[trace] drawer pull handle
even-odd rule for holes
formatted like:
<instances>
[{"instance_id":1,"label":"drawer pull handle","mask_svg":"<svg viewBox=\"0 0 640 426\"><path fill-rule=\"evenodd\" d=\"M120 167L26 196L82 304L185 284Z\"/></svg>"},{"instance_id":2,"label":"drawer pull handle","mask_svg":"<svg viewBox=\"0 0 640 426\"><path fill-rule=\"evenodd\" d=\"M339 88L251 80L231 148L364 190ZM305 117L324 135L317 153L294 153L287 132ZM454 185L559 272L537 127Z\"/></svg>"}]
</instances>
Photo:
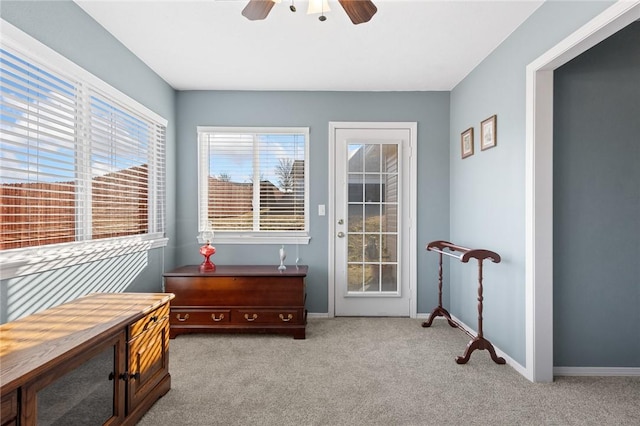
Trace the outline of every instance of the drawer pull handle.
<instances>
[{"instance_id":1,"label":"drawer pull handle","mask_svg":"<svg viewBox=\"0 0 640 426\"><path fill-rule=\"evenodd\" d=\"M249 314L244 314L244 318L248 321L255 321L257 319L258 315L256 313L252 314L251 318L250 319Z\"/></svg>"},{"instance_id":2,"label":"drawer pull handle","mask_svg":"<svg viewBox=\"0 0 640 426\"><path fill-rule=\"evenodd\" d=\"M292 321L290 320L294 317L293 316L292 314L288 314L286 319L283 314L279 314L279 317L282 321L287 322Z\"/></svg>"},{"instance_id":3,"label":"drawer pull handle","mask_svg":"<svg viewBox=\"0 0 640 426\"><path fill-rule=\"evenodd\" d=\"M176 319L181 322L182 322L186 321L189 317L189 315L188 313L183 317L182 318L180 313L176 314Z\"/></svg>"},{"instance_id":4,"label":"drawer pull handle","mask_svg":"<svg viewBox=\"0 0 640 426\"><path fill-rule=\"evenodd\" d=\"M213 321L218 322L223 320L224 319L224 315L222 312L218 318L216 318L215 313L210 315Z\"/></svg>"}]
</instances>

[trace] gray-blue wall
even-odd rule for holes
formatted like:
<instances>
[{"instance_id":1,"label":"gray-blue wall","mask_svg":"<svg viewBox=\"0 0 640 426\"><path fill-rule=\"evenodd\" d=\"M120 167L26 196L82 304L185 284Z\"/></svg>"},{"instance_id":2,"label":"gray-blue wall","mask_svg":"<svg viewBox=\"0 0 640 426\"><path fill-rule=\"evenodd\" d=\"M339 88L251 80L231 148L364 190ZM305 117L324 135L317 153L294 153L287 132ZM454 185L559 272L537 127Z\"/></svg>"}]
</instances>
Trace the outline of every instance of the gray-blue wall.
<instances>
[{"instance_id":1,"label":"gray-blue wall","mask_svg":"<svg viewBox=\"0 0 640 426\"><path fill-rule=\"evenodd\" d=\"M525 124L525 70L527 65L606 8L612 2L569 2L551 1L545 3L451 92L450 155L450 184L451 194L450 237L452 242L472 248L484 248L495 251L502 256L502 263L485 262L484 291L484 332L486 337L520 364L525 365ZM477 269L474 265L450 262L450 312L470 326L477 327ZM497 146L485 151L479 150L480 121L497 114ZM475 128L475 155L462 160L460 156L460 133L470 127Z\"/></svg>"},{"instance_id":2,"label":"gray-blue wall","mask_svg":"<svg viewBox=\"0 0 640 426\"><path fill-rule=\"evenodd\" d=\"M328 168L328 121L418 121L418 313L429 313L436 303L436 256L423 251L425 242L443 238L466 246L492 249L503 255L502 263L485 265L485 335L519 363L525 365L524 252L524 149L525 127L525 66L607 7L611 2L547 1L450 93L250 92L184 92L178 94L72 2L1 1L1 16L169 120L167 143L167 195L169 247L151 251L148 256L131 256L0 282L1 322L7 321L7 307L18 314L91 291L116 290L154 291L160 288L162 271L180 264L200 262L197 250L196 147L196 125L256 126L309 126L311 130L311 244L300 248L300 258L312 267L309 282L309 311L327 312L328 296L326 269L328 240L326 218L315 215L317 204L329 204L326 172ZM446 303L451 312L473 327L476 323L476 267L453 262L450 266L451 287L446 289ZM218 246L217 262L275 263L275 246ZM496 113L498 117L498 147L481 152L478 145L480 121ZM461 161L459 134L472 125L476 131L476 154ZM596 294L585 304L591 312L594 299L609 310L633 310L618 300ZM619 345L597 362L601 365L631 364L611 353L620 350ZM562 351L560 365L583 365L584 357ZM588 337L577 333L578 346L591 344ZM132 276L115 272L125 265L131 265ZM637 328L624 331L638 335Z\"/></svg>"},{"instance_id":3,"label":"gray-blue wall","mask_svg":"<svg viewBox=\"0 0 640 426\"><path fill-rule=\"evenodd\" d=\"M328 309L328 216L317 216L317 204L330 205L328 198L328 122L334 121L418 121L418 235L418 312L429 312L437 302L437 290L434 285L437 271L434 259L426 256L424 250L425 243L433 239L446 238L448 230L448 153L449 92L443 92L245 92L223 91L190 91L177 93L177 165L179 172L176 188L177 218L176 264L192 264L201 262L197 240L197 143L196 126L201 125L242 126L310 126L310 224L311 240L309 245L285 246L289 254L299 250L301 263L309 265L310 271L307 280L307 309L313 313L326 313ZM215 261L222 264L278 264L278 245L216 245Z\"/></svg>"},{"instance_id":4,"label":"gray-blue wall","mask_svg":"<svg viewBox=\"0 0 640 426\"><path fill-rule=\"evenodd\" d=\"M554 365L562 366L640 367L640 23L635 22L555 71L554 76L554 198Z\"/></svg>"},{"instance_id":5,"label":"gray-blue wall","mask_svg":"<svg viewBox=\"0 0 640 426\"><path fill-rule=\"evenodd\" d=\"M168 120L167 135L167 182L171 185L175 180L175 165L173 161L175 149L175 92L172 88L75 4L70 1L3 1L0 6L0 16L4 19ZM162 287L162 272L165 265L173 266L173 251L171 246L175 232L174 190L170 188L167 194L167 234L171 239L168 247L151 251L52 271L4 280L0 284L0 323L67 301L88 293L98 291L160 291Z\"/></svg>"}]
</instances>

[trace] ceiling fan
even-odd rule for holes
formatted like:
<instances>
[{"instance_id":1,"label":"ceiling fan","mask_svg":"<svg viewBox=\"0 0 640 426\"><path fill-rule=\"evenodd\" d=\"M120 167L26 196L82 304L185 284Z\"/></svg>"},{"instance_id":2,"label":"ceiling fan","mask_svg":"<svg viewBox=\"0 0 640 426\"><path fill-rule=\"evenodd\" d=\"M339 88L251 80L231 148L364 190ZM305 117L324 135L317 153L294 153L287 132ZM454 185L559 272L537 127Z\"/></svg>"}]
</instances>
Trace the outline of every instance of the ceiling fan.
<instances>
[{"instance_id":1,"label":"ceiling fan","mask_svg":"<svg viewBox=\"0 0 640 426\"><path fill-rule=\"evenodd\" d=\"M354 24L359 24L367 22L376 14L377 8L371 0L338 0L340 4ZM250 0L243 10L241 14L250 20L261 20L266 18L274 5L278 0ZM330 10L325 6L320 6L317 13L322 13L319 19L321 21L325 21L324 12ZM297 11L292 1L290 9L293 12ZM321 4L327 5L326 0L320 0ZM310 11L311 9L311 4L317 2L310 1Z\"/></svg>"}]
</instances>

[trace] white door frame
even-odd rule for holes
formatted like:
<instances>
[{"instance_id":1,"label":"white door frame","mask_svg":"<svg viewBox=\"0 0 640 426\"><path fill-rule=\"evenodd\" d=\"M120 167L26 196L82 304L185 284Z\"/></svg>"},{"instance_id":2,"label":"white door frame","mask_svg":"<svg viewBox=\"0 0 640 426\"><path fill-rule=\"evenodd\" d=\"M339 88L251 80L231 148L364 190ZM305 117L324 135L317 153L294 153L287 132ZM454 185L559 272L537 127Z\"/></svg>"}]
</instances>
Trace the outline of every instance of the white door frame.
<instances>
[{"instance_id":1,"label":"white door frame","mask_svg":"<svg viewBox=\"0 0 640 426\"><path fill-rule=\"evenodd\" d=\"M329 158L328 171L329 175L328 190L329 251L328 262L328 317L335 317L335 264L334 259L335 253L333 241L336 230L335 223L335 138L336 129L356 129L361 128L378 129L407 129L410 133L409 145L405 151L409 161L409 180L411 187L405 189L408 196L409 204L408 208L409 214L409 251L408 255L409 269L410 317L416 319L417 311L417 180L417 122L329 122Z\"/></svg>"},{"instance_id":2,"label":"white door frame","mask_svg":"<svg viewBox=\"0 0 640 426\"><path fill-rule=\"evenodd\" d=\"M525 261L526 357L525 376L533 382L553 382L553 180L553 74L554 70L618 31L640 18L640 0L632 1L627 0L616 3L531 63L526 67L526 105L525 192Z\"/></svg>"}]
</instances>

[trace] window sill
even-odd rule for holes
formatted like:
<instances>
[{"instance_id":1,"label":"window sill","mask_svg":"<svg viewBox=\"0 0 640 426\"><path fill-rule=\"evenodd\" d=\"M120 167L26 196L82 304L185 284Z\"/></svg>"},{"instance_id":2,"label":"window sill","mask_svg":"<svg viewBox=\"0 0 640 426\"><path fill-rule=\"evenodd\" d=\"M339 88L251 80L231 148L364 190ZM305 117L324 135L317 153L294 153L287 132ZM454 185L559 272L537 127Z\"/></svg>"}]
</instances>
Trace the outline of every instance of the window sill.
<instances>
[{"instance_id":1,"label":"window sill","mask_svg":"<svg viewBox=\"0 0 640 426\"><path fill-rule=\"evenodd\" d=\"M259 244L279 244L277 245L286 244L293 245L291 244L305 245L309 244L310 238L307 234L267 234L269 235L250 233L243 233L223 232L219 231L214 233L213 239L211 242L212 245L221 244L250 244L254 245ZM199 243L202 244L207 243L199 235L197 238Z\"/></svg>"},{"instance_id":2,"label":"window sill","mask_svg":"<svg viewBox=\"0 0 640 426\"><path fill-rule=\"evenodd\" d=\"M31 248L0 251L0 262L3 266L0 270L0 279L4 280L20 276L28 275L101 260L149 250L166 246L169 238L157 235L139 236L59 244Z\"/></svg>"}]
</instances>

